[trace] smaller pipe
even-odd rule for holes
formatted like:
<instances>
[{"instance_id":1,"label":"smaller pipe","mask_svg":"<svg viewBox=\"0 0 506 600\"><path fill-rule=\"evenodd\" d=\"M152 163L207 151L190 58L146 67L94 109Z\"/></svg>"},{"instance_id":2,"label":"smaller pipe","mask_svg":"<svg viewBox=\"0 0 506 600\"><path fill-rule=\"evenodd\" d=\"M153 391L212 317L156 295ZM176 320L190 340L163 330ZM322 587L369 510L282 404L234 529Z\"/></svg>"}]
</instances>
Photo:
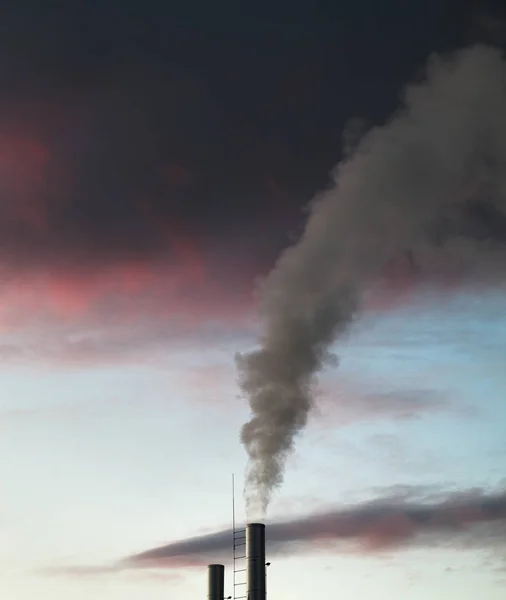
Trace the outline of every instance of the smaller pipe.
<instances>
[{"instance_id":1,"label":"smaller pipe","mask_svg":"<svg viewBox=\"0 0 506 600\"><path fill-rule=\"evenodd\" d=\"M224 565L218 564L212 564L208 566L208 600L224 600Z\"/></svg>"}]
</instances>

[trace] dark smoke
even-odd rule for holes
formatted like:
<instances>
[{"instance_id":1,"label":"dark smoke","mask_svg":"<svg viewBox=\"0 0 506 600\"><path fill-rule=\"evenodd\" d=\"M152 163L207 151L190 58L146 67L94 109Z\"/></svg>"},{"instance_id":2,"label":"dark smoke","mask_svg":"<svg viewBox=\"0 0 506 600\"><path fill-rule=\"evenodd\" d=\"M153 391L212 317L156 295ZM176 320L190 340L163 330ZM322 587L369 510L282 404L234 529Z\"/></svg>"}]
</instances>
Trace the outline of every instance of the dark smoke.
<instances>
[{"instance_id":1,"label":"dark smoke","mask_svg":"<svg viewBox=\"0 0 506 600\"><path fill-rule=\"evenodd\" d=\"M456 496L432 503L410 503L393 500L379 500L353 507L334 510L319 514L305 516L289 521L280 521L267 524L266 533L269 556L295 550L294 548L341 542L357 542L362 549L378 549L412 545L423 543L440 543L452 541L461 533L468 531L479 541L479 526L494 523L494 532L502 531L499 527L506 524L506 494L490 495L475 492ZM211 560L230 561L232 530L226 530L211 534L179 541L129 557L122 565L129 567L156 566L164 567L201 565Z\"/></svg>"},{"instance_id":2,"label":"dark smoke","mask_svg":"<svg viewBox=\"0 0 506 600\"><path fill-rule=\"evenodd\" d=\"M363 137L351 156L335 168L333 186L313 201L305 231L299 242L284 252L261 287L261 308L264 326L260 349L237 357L239 384L251 407L251 420L242 427L241 438L249 457L246 490L249 517L263 517L273 490L282 483L286 458L293 448L295 437L304 429L313 403L314 379L328 361L330 344L346 331L360 307L362 294L380 278L385 265L408 249L419 269L440 278L457 273L464 278L496 279L503 275L504 253L506 210L506 63L498 50L484 46L475 46L448 57L432 57L427 64L426 80L407 87L402 108L385 126L375 128Z\"/></svg>"}]
</instances>

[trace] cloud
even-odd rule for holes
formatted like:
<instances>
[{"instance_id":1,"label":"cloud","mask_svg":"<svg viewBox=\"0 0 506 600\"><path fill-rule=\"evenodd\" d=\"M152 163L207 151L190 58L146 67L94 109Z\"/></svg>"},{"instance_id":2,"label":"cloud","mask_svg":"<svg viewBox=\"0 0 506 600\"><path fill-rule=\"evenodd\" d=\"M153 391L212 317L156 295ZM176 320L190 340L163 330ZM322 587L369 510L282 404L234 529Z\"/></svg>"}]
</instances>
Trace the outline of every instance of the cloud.
<instances>
[{"instance_id":1,"label":"cloud","mask_svg":"<svg viewBox=\"0 0 506 600\"><path fill-rule=\"evenodd\" d=\"M287 230L299 223L298 206L310 196L308 182L298 190L290 148L273 138L260 138L252 129L240 129L225 119L215 103L207 81L184 68L174 68L129 49L109 54L88 72L75 71L72 87L65 83L73 72L67 60L80 54L74 40L67 40L72 48L40 69L54 69L54 87L42 90L36 105L0 104L0 266L0 354L8 361L36 360L39 356L62 357L69 362L122 359L159 344L157 327L171 337L175 329L191 331L218 320L232 328L248 319L254 305L252 290L255 278L266 273L279 249L287 243ZM385 269L383 290L370 302L391 307L411 296L424 275L414 274L402 256ZM2 60L18 65L21 48L2 56ZM262 232L262 244L258 244L258 231Z\"/></svg>"},{"instance_id":2,"label":"cloud","mask_svg":"<svg viewBox=\"0 0 506 600\"><path fill-rule=\"evenodd\" d=\"M437 545L458 542L461 535L469 531L474 539L472 545L486 548L489 541L495 540L506 524L506 494L488 495L476 489L466 493L458 493L438 500L414 503L401 498L380 499L361 505L341 508L288 521L279 521L267 524L266 536L270 556L289 553L295 550L314 551L323 547L337 551L344 550L337 542L349 542L366 551L417 545ZM177 566L202 564L211 559L224 560L230 552L231 530L180 541L147 551L128 558L125 564L135 566L142 565ZM494 523L492 530L486 526Z\"/></svg>"},{"instance_id":3,"label":"cloud","mask_svg":"<svg viewBox=\"0 0 506 600\"><path fill-rule=\"evenodd\" d=\"M316 396L318 408L313 419L322 426L331 428L355 422L382 419L414 419L426 413L447 412L466 414L465 408L447 397L441 392L430 389L381 389L381 384L374 390L347 383L345 377L331 384L327 383Z\"/></svg>"},{"instance_id":4,"label":"cloud","mask_svg":"<svg viewBox=\"0 0 506 600\"><path fill-rule=\"evenodd\" d=\"M81 566L59 567L44 568L36 571L37 574L46 577L63 577L71 579L87 579L100 577L103 578L120 575L136 582L141 583L148 582L152 584L180 584L184 579L184 573L172 571L156 569L142 568L126 570L122 564L105 566Z\"/></svg>"},{"instance_id":5,"label":"cloud","mask_svg":"<svg viewBox=\"0 0 506 600\"><path fill-rule=\"evenodd\" d=\"M250 126L239 126L216 97L215 83L183 60L197 49L163 14L164 27L152 33L155 47L148 51L140 40L151 27L151 11L141 11L131 20L128 8L60 7L28 20L22 2L14 8L0 8L0 19L4 26L0 64L0 293L0 332L67 323L88 329L122 320L124 327L136 326L147 316L165 323L175 318L190 327L218 318L233 320L250 307L253 278L264 272L285 240L285 215L298 212L297 202L288 206L277 167L284 159L264 150L271 143ZM182 64L175 66L171 47L155 50L157 42L169 40L185 50L176 52ZM4 356L20 355L19 344L2 346ZM37 56L37 67L28 59L27 47ZM21 351L33 355L35 342ZM260 226L264 235L261 246L257 243ZM203 59L209 55L205 46L200 45ZM275 223L268 222L271 214L276 216Z\"/></svg>"},{"instance_id":6,"label":"cloud","mask_svg":"<svg viewBox=\"0 0 506 600\"><path fill-rule=\"evenodd\" d=\"M416 547L433 548L453 548L478 550L503 551L506 531L506 496L504 492L490 493L477 489L446 494L432 494L424 499L419 499L423 489L416 491L402 486L392 488L390 497L380 496L369 502L336 508L287 520L280 520L267 523L266 536L268 557L299 553L310 553L323 551L335 553L349 552L372 553ZM181 569L202 566L211 562L229 563L232 531L229 529L174 542L130 556L109 565L65 566L45 570L47 574L78 576L127 571L133 569Z\"/></svg>"},{"instance_id":7,"label":"cloud","mask_svg":"<svg viewBox=\"0 0 506 600\"><path fill-rule=\"evenodd\" d=\"M106 575L119 572L121 570L119 566L111 565L105 566L73 566L61 568L57 567L45 568L39 571L41 574L58 576L85 577L101 575Z\"/></svg>"},{"instance_id":8,"label":"cloud","mask_svg":"<svg viewBox=\"0 0 506 600\"><path fill-rule=\"evenodd\" d=\"M336 93L328 81L340 71L342 49L333 51L332 61L324 54L331 49L307 33L301 22L300 39L279 28L274 37L284 36L287 54L273 62L271 49L273 32L262 31L262 50L251 64L247 51L232 39L222 40L237 63L228 65L222 46L211 43L204 31L188 31L163 12L154 18L151 10L131 12L127 6L115 9L107 5L58 6L29 19L22 0L13 7L0 8L0 19L4 26L0 64L2 95L0 103L0 235L2 239L0 262L18 268L96 266L173 256L174 221L188 229L195 238L203 239L241 268L253 266L262 273L287 241L286 230L300 226L299 209L325 181L327 171L338 155L339 116L333 100L321 102L320 97L334 98ZM334 37L335 26L313 14L322 35ZM295 129L286 109L296 98L299 115ZM223 76L235 68L237 84L223 85ZM345 128L354 138L359 131L355 120ZM252 33L251 24L241 18L241 27ZM265 29L260 21L255 21L254 30ZM301 62L300 43L307 49ZM355 92L363 97L362 83ZM262 244L258 244L258 231L262 231ZM28 58L37 55L37 66ZM272 128L273 117L281 125Z\"/></svg>"},{"instance_id":9,"label":"cloud","mask_svg":"<svg viewBox=\"0 0 506 600\"><path fill-rule=\"evenodd\" d=\"M168 66L170 61L157 60L133 49L118 49L85 75L75 68L75 76L82 80L70 90L61 80L41 94L43 106L31 111L29 120L23 102L17 106L0 102L3 116L0 120L0 232L2 239L0 265L17 268L69 270L157 260L179 262L184 237L201 239L216 252L228 255L230 264L240 255L244 259L254 250L255 238L238 239L237 231L262 225L266 234L262 250L252 254L264 269L284 240L283 232L273 236L276 226L265 223L271 213L277 214L280 201L277 187L272 190L265 182L266 164L251 162L247 153L263 144L254 131L243 130L238 140L235 125L222 115L204 78L183 67ZM236 257L230 257L231 243L235 245ZM249 189L250 198L245 198L244 189Z\"/></svg>"},{"instance_id":10,"label":"cloud","mask_svg":"<svg viewBox=\"0 0 506 600\"><path fill-rule=\"evenodd\" d=\"M382 496L365 503L339 507L291 519L268 522L266 530L267 553L269 557L324 551L334 553L349 552L376 553L394 549L400 550L412 547L478 549L495 551L504 547L506 528L506 494L502 492L493 494L477 489L446 494L439 493L423 499L410 488L392 488L390 497ZM228 529L174 542L133 555L109 565L87 566L64 566L47 572L63 575L89 575L137 569L179 569L202 566L211 562L230 563L232 531Z\"/></svg>"},{"instance_id":11,"label":"cloud","mask_svg":"<svg viewBox=\"0 0 506 600\"><path fill-rule=\"evenodd\" d=\"M6 363L41 360L48 362L77 363L138 359L160 351L164 345L173 343L185 336L189 339L206 338L221 327L221 339L235 331L237 335L247 327L251 312L252 298L247 287L230 280L225 280L215 265L208 265L193 246L182 244L179 262L127 262L95 269L85 268L68 272L51 269L40 271L35 269L21 273L8 269L0 279L0 354Z\"/></svg>"},{"instance_id":12,"label":"cloud","mask_svg":"<svg viewBox=\"0 0 506 600\"><path fill-rule=\"evenodd\" d=\"M184 352L198 348L202 352L204 348L214 349L218 343L230 344L230 337L241 335L243 324L239 321L227 321L219 314L199 315L198 319L192 319L191 314L180 314L176 313L164 320L146 317L140 317L129 322L108 326L104 324L88 328L55 326L44 328L34 333L27 334L17 342L0 344L0 354L3 358L3 366L8 367L14 364L26 364L35 363L65 367L80 367L97 365L106 366L116 364L146 364L165 363L166 369L171 365L166 363L168 350Z\"/></svg>"},{"instance_id":13,"label":"cloud","mask_svg":"<svg viewBox=\"0 0 506 600\"><path fill-rule=\"evenodd\" d=\"M506 39L506 18L503 7L502 11L496 7L494 11L491 6L482 6L473 16L471 25L475 39L480 39L486 42L495 44L500 46L504 46Z\"/></svg>"}]
</instances>

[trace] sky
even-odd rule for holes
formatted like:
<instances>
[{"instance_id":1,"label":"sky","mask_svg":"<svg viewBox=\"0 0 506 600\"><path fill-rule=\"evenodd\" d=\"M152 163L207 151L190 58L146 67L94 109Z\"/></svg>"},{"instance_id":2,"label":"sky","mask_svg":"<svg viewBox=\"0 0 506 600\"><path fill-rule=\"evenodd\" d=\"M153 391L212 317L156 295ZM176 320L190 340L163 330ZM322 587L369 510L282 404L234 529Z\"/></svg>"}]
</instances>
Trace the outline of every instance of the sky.
<instances>
[{"instance_id":1,"label":"sky","mask_svg":"<svg viewBox=\"0 0 506 600\"><path fill-rule=\"evenodd\" d=\"M229 529L232 520L231 473L235 474L237 520L246 520L243 491L247 456L239 435L251 409L237 382L236 354L257 348L263 327L257 282L273 268L279 253L302 235L310 199L331 184L331 173L365 130L384 123L397 108L405 83L420 77L430 56L481 43L505 49L506 29L499 3L462 1L320 3L276 2L239 10L232 2L165 4L156 1L46 2L19 0L0 6L0 390L0 595L10 600L47 599L193 598L207 595L205 562L165 561L148 568L108 568L120 560L180 540ZM330 344L340 363L327 365L317 380L314 407L286 462L283 485L274 490L265 521L270 524L384 501L388 506L421 505L457 494L474 510L475 500L503 493L506 486L506 377L502 367L506 345L506 297L504 283L422 279L414 284L374 289L344 335ZM269 597L277 598L436 598L503 598L505 582L504 515L496 522L438 530L430 537L366 531L367 544L314 540L298 548L273 549L268 572ZM226 593L231 596L231 572L227 565Z\"/></svg>"}]
</instances>

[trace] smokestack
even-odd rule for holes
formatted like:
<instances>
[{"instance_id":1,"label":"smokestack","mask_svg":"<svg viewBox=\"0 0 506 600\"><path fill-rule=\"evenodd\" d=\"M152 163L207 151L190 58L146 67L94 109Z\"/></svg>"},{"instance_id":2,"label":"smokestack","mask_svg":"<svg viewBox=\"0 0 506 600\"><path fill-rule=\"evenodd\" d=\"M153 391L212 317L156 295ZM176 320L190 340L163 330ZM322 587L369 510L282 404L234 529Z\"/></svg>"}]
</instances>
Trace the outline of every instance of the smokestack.
<instances>
[{"instance_id":1,"label":"smokestack","mask_svg":"<svg viewBox=\"0 0 506 600\"><path fill-rule=\"evenodd\" d=\"M220 564L212 564L208 566L208 600L224 600L224 565Z\"/></svg>"},{"instance_id":2,"label":"smokestack","mask_svg":"<svg viewBox=\"0 0 506 600\"><path fill-rule=\"evenodd\" d=\"M265 525L261 523L251 523L246 526L246 549L247 571L247 600L266 600L266 569L265 546Z\"/></svg>"}]
</instances>

